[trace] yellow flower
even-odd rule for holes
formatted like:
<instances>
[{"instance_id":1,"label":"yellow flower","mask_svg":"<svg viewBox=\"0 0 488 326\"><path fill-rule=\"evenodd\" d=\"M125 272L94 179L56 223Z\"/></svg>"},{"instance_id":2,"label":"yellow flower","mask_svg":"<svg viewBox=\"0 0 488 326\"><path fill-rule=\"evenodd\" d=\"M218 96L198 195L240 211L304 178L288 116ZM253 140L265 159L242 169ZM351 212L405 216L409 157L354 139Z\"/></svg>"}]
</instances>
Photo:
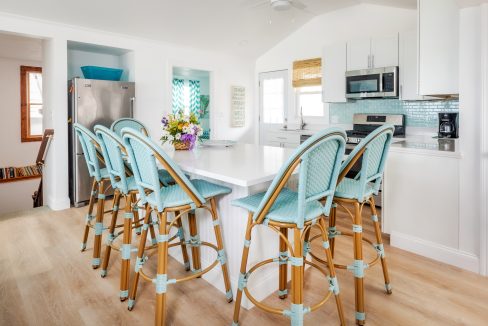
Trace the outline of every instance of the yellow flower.
<instances>
[{"instance_id":1,"label":"yellow flower","mask_svg":"<svg viewBox=\"0 0 488 326\"><path fill-rule=\"evenodd\" d=\"M179 123L178 125L178 129L181 130L183 129L183 123Z\"/></svg>"}]
</instances>

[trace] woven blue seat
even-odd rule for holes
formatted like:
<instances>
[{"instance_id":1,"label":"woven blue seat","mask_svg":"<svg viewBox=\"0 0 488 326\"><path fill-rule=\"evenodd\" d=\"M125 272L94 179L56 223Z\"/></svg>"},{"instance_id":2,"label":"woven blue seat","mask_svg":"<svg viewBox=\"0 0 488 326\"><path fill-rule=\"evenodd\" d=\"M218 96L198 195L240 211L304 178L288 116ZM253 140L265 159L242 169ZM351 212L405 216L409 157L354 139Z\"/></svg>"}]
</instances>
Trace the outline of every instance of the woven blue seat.
<instances>
[{"instance_id":1,"label":"woven blue seat","mask_svg":"<svg viewBox=\"0 0 488 326\"><path fill-rule=\"evenodd\" d=\"M344 178L339 184L336 189L335 195L336 197L352 199L358 198L358 193L365 191L364 192L364 196L368 198L373 194L377 194L377 192L372 185L368 183L363 187L362 183L358 180L353 179L349 178Z\"/></svg>"},{"instance_id":2,"label":"woven blue seat","mask_svg":"<svg viewBox=\"0 0 488 326\"><path fill-rule=\"evenodd\" d=\"M86 250L87 241L90 228L94 228L95 234L93 255L92 264L92 268L98 268L100 264L101 238L103 230L103 222L105 193L106 189L105 185L110 179L110 174L108 169L101 166L105 163L102 157L102 151L99 138L90 131L90 130L78 123L74 123L73 127L81 145L89 174L93 181L92 187L89 199L88 211L85 220L85 229L81 246L81 251ZM96 202L97 208L96 218L92 213ZM97 221L92 225L93 218Z\"/></svg>"},{"instance_id":3,"label":"woven blue seat","mask_svg":"<svg viewBox=\"0 0 488 326\"><path fill-rule=\"evenodd\" d=\"M123 243L121 249L122 266L121 267L123 278L121 281L120 294L121 301L128 298L129 280L130 256L132 238L131 234L134 227L137 233L141 234L142 230L138 210L138 204L146 204L143 200L139 201L137 197L139 190L136 179L133 175L132 166L127 160L126 149L120 137L113 131L101 125L96 125L95 132L98 137L105 163L107 167L103 173L107 173L114 190L114 194L112 220L110 224L105 256L102 265L102 277L107 276L107 270L109 263L111 248L120 249L113 245L113 241L118 235L123 234ZM123 228L123 232L116 234L115 230L121 198L125 198L125 210ZM166 170L159 170L157 174L160 182L165 186L174 181ZM146 227L151 230L151 234L154 235L154 226L151 221ZM180 240L184 242L183 229L180 233ZM186 247L182 246L183 254L186 255ZM156 243L156 238L153 236L152 242Z\"/></svg>"},{"instance_id":4,"label":"woven blue seat","mask_svg":"<svg viewBox=\"0 0 488 326\"><path fill-rule=\"evenodd\" d=\"M287 188L284 188L269 211L267 217L271 220L286 223L294 223L298 218L298 193ZM266 193L262 192L257 194L256 194L233 201L232 204L235 206L241 207L253 213L255 213ZM306 203L304 220L308 221L318 217L323 213L322 205L317 201L313 201Z\"/></svg>"},{"instance_id":5,"label":"woven blue seat","mask_svg":"<svg viewBox=\"0 0 488 326\"><path fill-rule=\"evenodd\" d=\"M292 295L292 303L289 310L284 310L280 307L270 307L261 302L257 307L290 317L291 325L303 325L303 315L311 310L303 306L303 290L304 266L309 248L308 238L310 234L312 226L317 225L323 242L322 247L326 254L330 273L325 281L331 286L327 289L335 296L340 322L345 325L342 304L340 299L338 282L336 277L325 226L325 219L331 208L341 166L341 161L345 151L346 135L343 130L336 128L329 128L318 132L309 138L296 149L281 168L266 191L232 201L232 205L246 209L248 213L248 221L246 229L234 314L234 319L232 325L239 325L238 320L243 293L254 303L258 300L250 294L247 284L250 274L260 267L274 262L278 263L279 279L278 295L283 299L288 295L288 283L287 272L290 264L293 277L291 281ZM248 257L250 250L253 228L261 225L268 226L279 234L279 249L278 256L258 262L253 267L247 268ZM298 175L298 188L295 192L285 186L293 175ZM293 246L288 240L288 230L293 230ZM325 303L331 294L327 294L325 300L315 306L317 308ZM268 245L269 238L264 244ZM298 174L293 173L298 169Z\"/></svg>"},{"instance_id":6,"label":"woven blue seat","mask_svg":"<svg viewBox=\"0 0 488 326\"><path fill-rule=\"evenodd\" d=\"M132 128L123 128L121 131L127 151L141 199L147 203L150 210L156 213L159 232L157 236L158 252L158 264L156 278L152 280L156 287L156 325L164 325L165 315L165 298L168 286L167 285L196 278L208 272L220 263L223 275L227 301L232 301L233 297L228 271L226 254L223 246L223 242L215 197L232 192L229 188L203 180L190 180L179 167L165 152L158 144L142 133ZM180 245L189 244L191 249L193 275L182 279L169 279L167 262L171 228L179 225L178 235L185 236L181 226L181 220L184 214L187 215L190 237L189 242L180 237ZM206 241L201 241L198 232L197 218L204 218L209 216L194 214L197 209L205 210L210 213L217 244L211 244ZM133 285L129 300L128 309L132 310L135 304L137 286L143 263L145 262L144 249L147 233L143 231L140 241ZM206 246L217 251L217 260L211 267L202 268L200 256L200 246ZM162 172L158 169L158 165L162 165L169 176L174 180L175 184L161 187L159 181ZM145 216L144 224L149 222L149 214ZM190 271L190 264L184 266Z\"/></svg>"},{"instance_id":7,"label":"woven blue seat","mask_svg":"<svg viewBox=\"0 0 488 326\"><path fill-rule=\"evenodd\" d=\"M179 206L188 205L192 203L192 199L188 195L178 184L177 184L161 188L160 199L164 208L171 207ZM203 180L195 179L190 181L198 192L205 198L209 198L230 193L232 189L212 183ZM153 193L147 196L147 201L152 205L156 206L158 201L155 198L155 194Z\"/></svg>"},{"instance_id":8,"label":"woven blue seat","mask_svg":"<svg viewBox=\"0 0 488 326\"><path fill-rule=\"evenodd\" d=\"M334 207L329 218L330 245L333 253L335 244L335 237L339 235L353 235L354 262L346 267L354 273L356 287L355 292L356 324L363 325L366 318L364 299L364 270L380 260L382 266L386 292L392 293L381 232L381 228L375 205L374 195L378 194L380 189L387 156L394 132L394 125L383 125L374 130L357 145L342 164L339 182L334 195ZM368 263L363 261L363 206L368 202L375 233L375 241L364 239L368 243L372 244L377 253L377 258ZM352 220L352 233L336 229L336 204L344 208ZM345 177L357 162L361 162L361 168L358 174L352 178ZM354 206L352 212L346 208L350 205ZM342 264L335 267L345 268Z\"/></svg>"}]
</instances>

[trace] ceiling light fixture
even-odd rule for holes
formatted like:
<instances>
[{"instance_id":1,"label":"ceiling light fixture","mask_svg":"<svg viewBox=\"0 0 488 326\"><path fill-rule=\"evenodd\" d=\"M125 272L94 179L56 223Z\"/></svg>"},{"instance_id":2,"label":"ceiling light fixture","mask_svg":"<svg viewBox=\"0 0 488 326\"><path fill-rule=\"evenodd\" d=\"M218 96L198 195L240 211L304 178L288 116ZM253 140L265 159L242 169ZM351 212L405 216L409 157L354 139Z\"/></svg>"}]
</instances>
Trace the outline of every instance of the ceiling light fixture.
<instances>
[{"instance_id":1,"label":"ceiling light fixture","mask_svg":"<svg viewBox=\"0 0 488 326\"><path fill-rule=\"evenodd\" d=\"M274 10L281 11L285 11L290 9L292 5L292 1L290 0L271 0L271 6Z\"/></svg>"}]
</instances>

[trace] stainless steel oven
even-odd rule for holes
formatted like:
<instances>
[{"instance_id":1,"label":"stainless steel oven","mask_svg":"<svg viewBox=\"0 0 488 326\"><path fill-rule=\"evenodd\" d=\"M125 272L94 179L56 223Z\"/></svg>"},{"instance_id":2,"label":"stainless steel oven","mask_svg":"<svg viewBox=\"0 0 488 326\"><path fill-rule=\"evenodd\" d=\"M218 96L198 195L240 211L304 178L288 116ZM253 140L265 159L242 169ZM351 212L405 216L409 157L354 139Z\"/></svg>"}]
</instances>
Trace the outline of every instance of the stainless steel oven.
<instances>
[{"instance_id":1,"label":"stainless steel oven","mask_svg":"<svg viewBox=\"0 0 488 326\"><path fill-rule=\"evenodd\" d=\"M346 98L356 99L373 98L398 98L398 69L397 65L392 67L388 67L350 71L347 71L345 75L346 83Z\"/></svg>"}]
</instances>

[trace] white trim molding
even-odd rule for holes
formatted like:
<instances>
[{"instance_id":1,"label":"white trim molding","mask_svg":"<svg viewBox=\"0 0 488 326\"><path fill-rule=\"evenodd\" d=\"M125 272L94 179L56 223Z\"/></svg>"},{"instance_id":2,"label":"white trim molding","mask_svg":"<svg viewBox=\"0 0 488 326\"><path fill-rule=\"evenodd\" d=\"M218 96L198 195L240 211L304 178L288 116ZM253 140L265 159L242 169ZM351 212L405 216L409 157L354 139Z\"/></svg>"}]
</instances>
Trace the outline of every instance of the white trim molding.
<instances>
[{"instance_id":1,"label":"white trim molding","mask_svg":"<svg viewBox=\"0 0 488 326\"><path fill-rule=\"evenodd\" d=\"M393 231L390 236L390 243L392 247L396 247L429 258L477 273L479 272L480 260L476 255L453 248L405 234L400 233Z\"/></svg>"},{"instance_id":2,"label":"white trim molding","mask_svg":"<svg viewBox=\"0 0 488 326\"><path fill-rule=\"evenodd\" d=\"M481 36L480 40L481 44L481 95L481 112L480 127L481 133L480 137L481 145L481 157L480 172L481 176L480 217L480 274L484 275L488 275L488 188L488 4L481 4Z\"/></svg>"}]
</instances>

